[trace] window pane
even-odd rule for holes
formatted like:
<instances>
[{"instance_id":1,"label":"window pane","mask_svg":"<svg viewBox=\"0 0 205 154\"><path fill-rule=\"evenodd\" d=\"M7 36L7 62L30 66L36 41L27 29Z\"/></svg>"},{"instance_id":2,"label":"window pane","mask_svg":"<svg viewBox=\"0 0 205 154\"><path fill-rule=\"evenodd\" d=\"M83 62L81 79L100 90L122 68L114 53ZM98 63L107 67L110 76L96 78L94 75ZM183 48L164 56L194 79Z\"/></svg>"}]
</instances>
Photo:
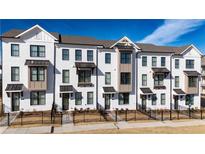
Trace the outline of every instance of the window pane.
<instances>
[{"instance_id":1,"label":"window pane","mask_svg":"<svg viewBox=\"0 0 205 154\"><path fill-rule=\"evenodd\" d=\"M19 67L11 67L11 81L19 81Z\"/></svg>"},{"instance_id":2,"label":"window pane","mask_svg":"<svg viewBox=\"0 0 205 154\"><path fill-rule=\"evenodd\" d=\"M39 100L38 104L41 105L45 105L46 103L46 101L45 92L39 92Z\"/></svg>"},{"instance_id":3,"label":"window pane","mask_svg":"<svg viewBox=\"0 0 205 154\"><path fill-rule=\"evenodd\" d=\"M166 60L166 58L165 57L161 57L161 66L165 66Z\"/></svg>"},{"instance_id":4,"label":"window pane","mask_svg":"<svg viewBox=\"0 0 205 154\"><path fill-rule=\"evenodd\" d=\"M37 92L31 92L31 105L38 105L38 96Z\"/></svg>"},{"instance_id":5,"label":"window pane","mask_svg":"<svg viewBox=\"0 0 205 154\"><path fill-rule=\"evenodd\" d=\"M31 45L30 48L30 56L33 57L37 57L38 55L38 47L33 45Z\"/></svg>"},{"instance_id":6,"label":"window pane","mask_svg":"<svg viewBox=\"0 0 205 154\"><path fill-rule=\"evenodd\" d=\"M105 53L105 63L107 64L111 63L111 54L109 53Z\"/></svg>"},{"instance_id":7,"label":"window pane","mask_svg":"<svg viewBox=\"0 0 205 154\"><path fill-rule=\"evenodd\" d=\"M120 55L121 60L121 64L130 64L131 62L131 53L123 52L121 52Z\"/></svg>"},{"instance_id":8,"label":"window pane","mask_svg":"<svg viewBox=\"0 0 205 154\"><path fill-rule=\"evenodd\" d=\"M179 87L179 76L175 76L175 87Z\"/></svg>"},{"instance_id":9,"label":"window pane","mask_svg":"<svg viewBox=\"0 0 205 154\"><path fill-rule=\"evenodd\" d=\"M75 53L76 58L75 56L75 58L77 61L81 61L82 59L82 51L80 50L76 50Z\"/></svg>"},{"instance_id":10,"label":"window pane","mask_svg":"<svg viewBox=\"0 0 205 154\"><path fill-rule=\"evenodd\" d=\"M93 50L87 50L87 61L93 61Z\"/></svg>"},{"instance_id":11,"label":"window pane","mask_svg":"<svg viewBox=\"0 0 205 154\"><path fill-rule=\"evenodd\" d=\"M147 75L146 74L142 74L142 86L147 86Z\"/></svg>"},{"instance_id":12,"label":"window pane","mask_svg":"<svg viewBox=\"0 0 205 154\"><path fill-rule=\"evenodd\" d=\"M165 94L161 94L161 105L165 105Z\"/></svg>"},{"instance_id":13,"label":"window pane","mask_svg":"<svg viewBox=\"0 0 205 154\"><path fill-rule=\"evenodd\" d=\"M130 77L130 73L121 73L121 84L130 84L130 79L131 81Z\"/></svg>"},{"instance_id":14,"label":"window pane","mask_svg":"<svg viewBox=\"0 0 205 154\"><path fill-rule=\"evenodd\" d=\"M87 104L93 104L93 92L88 92L87 95Z\"/></svg>"},{"instance_id":15,"label":"window pane","mask_svg":"<svg viewBox=\"0 0 205 154\"><path fill-rule=\"evenodd\" d=\"M62 52L62 60L69 60L69 50L67 49L63 49Z\"/></svg>"},{"instance_id":16,"label":"window pane","mask_svg":"<svg viewBox=\"0 0 205 154\"><path fill-rule=\"evenodd\" d=\"M175 59L175 68L178 69L179 67L179 59Z\"/></svg>"},{"instance_id":17,"label":"window pane","mask_svg":"<svg viewBox=\"0 0 205 154\"><path fill-rule=\"evenodd\" d=\"M142 66L147 66L147 58L148 57L144 56L142 58Z\"/></svg>"},{"instance_id":18,"label":"window pane","mask_svg":"<svg viewBox=\"0 0 205 154\"><path fill-rule=\"evenodd\" d=\"M69 70L63 70L63 83L69 83Z\"/></svg>"},{"instance_id":19,"label":"window pane","mask_svg":"<svg viewBox=\"0 0 205 154\"><path fill-rule=\"evenodd\" d=\"M31 67L31 81L37 81L38 80L38 76L37 78L38 74L37 71L37 67Z\"/></svg>"},{"instance_id":20,"label":"window pane","mask_svg":"<svg viewBox=\"0 0 205 154\"><path fill-rule=\"evenodd\" d=\"M194 60L186 60L186 68L191 69L195 68L194 67Z\"/></svg>"},{"instance_id":21,"label":"window pane","mask_svg":"<svg viewBox=\"0 0 205 154\"><path fill-rule=\"evenodd\" d=\"M157 57L152 57L152 66L157 66Z\"/></svg>"},{"instance_id":22,"label":"window pane","mask_svg":"<svg viewBox=\"0 0 205 154\"><path fill-rule=\"evenodd\" d=\"M45 46L38 46L38 51L39 55L37 56L41 57L45 57Z\"/></svg>"},{"instance_id":23,"label":"window pane","mask_svg":"<svg viewBox=\"0 0 205 154\"><path fill-rule=\"evenodd\" d=\"M19 45L17 44L11 44L11 56L19 56Z\"/></svg>"},{"instance_id":24,"label":"window pane","mask_svg":"<svg viewBox=\"0 0 205 154\"><path fill-rule=\"evenodd\" d=\"M45 72L44 68L40 67L38 69L38 80L40 81L44 81L45 77Z\"/></svg>"},{"instance_id":25,"label":"window pane","mask_svg":"<svg viewBox=\"0 0 205 154\"><path fill-rule=\"evenodd\" d=\"M82 103L82 93L80 92L76 92L75 95L75 105L81 105Z\"/></svg>"},{"instance_id":26,"label":"window pane","mask_svg":"<svg viewBox=\"0 0 205 154\"><path fill-rule=\"evenodd\" d=\"M110 85L111 83L111 73L110 72L106 72L105 75L105 83L106 85Z\"/></svg>"}]
</instances>

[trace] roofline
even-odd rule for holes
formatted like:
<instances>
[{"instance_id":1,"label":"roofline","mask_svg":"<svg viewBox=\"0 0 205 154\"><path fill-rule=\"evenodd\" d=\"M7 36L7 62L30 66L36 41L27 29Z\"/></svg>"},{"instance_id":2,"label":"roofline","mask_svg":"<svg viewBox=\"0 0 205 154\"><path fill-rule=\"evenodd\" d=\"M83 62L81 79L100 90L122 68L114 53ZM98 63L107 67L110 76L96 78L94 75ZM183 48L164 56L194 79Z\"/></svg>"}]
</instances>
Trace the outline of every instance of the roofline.
<instances>
[{"instance_id":1,"label":"roofline","mask_svg":"<svg viewBox=\"0 0 205 154\"><path fill-rule=\"evenodd\" d=\"M191 47L194 47L192 48L196 49L197 53L198 52L202 57L203 55L201 52L195 45L192 44L188 46L185 50L180 53L180 54L184 54L186 51L187 50Z\"/></svg>"},{"instance_id":2,"label":"roofline","mask_svg":"<svg viewBox=\"0 0 205 154\"><path fill-rule=\"evenodd\" d=\"M14 37L17 38L21 36L35 28L39 28L41 30L45 32L49 35L55 40L59 40L51 34L40 26L38 25L34 25L34 26L17 35L17 36Z\"/></svg>"}]
</instances>

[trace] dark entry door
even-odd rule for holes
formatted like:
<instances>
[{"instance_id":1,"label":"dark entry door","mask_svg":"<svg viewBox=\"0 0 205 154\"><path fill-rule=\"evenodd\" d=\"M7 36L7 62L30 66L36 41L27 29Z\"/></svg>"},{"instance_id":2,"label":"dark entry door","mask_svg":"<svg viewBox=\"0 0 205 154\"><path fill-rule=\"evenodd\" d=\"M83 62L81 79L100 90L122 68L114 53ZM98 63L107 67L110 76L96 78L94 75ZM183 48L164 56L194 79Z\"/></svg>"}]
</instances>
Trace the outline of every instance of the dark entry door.
<instances>
[{"instance_id":1,"label":"dark entry door","mask_svg":"<svg viewBox=\"0 0 205 154\"><path fill-rule=\"evenodd\" d=\"M174 102L174 109L177 110L178 110L178 105L179 107L178 101L179 103L179 97L177 97L179 96L175 97Z\"/></svg>"},{"instance_id":2,"label":"dark entry door","mask_svg":"<svg viewBox=\"0 0 205 154\"><path fill-rule=\"evenodd\" d=\"M145 96L143 97L142 98L142 109L145 110L146 110L147 106L146 100L147 100Z\"/></svg>"},{"instance_id":3,"label":"dark entry door","mask_svg":"<svg viewBox=\"0 0 205 154\"><path fill-rule=\"evenodd\" d=\"M105 109L108 110L110 109L110 95L108 94L106 95L105 96Z\"/></svg>"},{"instance_id":4,"label":"dark entry door","mask_svg":"<svg viewBox=\"0 0 205 154\"><path fill-rule=\"evenodd\" d=\"M68 93L64 93L63 95L62 93L62 106L63 110L69 110L69 94Z\"/></svg>"},{"instance_id":5,"label":"dark entry door","mask_svg":"<svg viewBox=\"0 0 205 154\"><path fill-rule=\"evenodd\" d=\"M19 111L20 107L20 93L12 93L12 111Z\"/></svg>"}]
</instances>

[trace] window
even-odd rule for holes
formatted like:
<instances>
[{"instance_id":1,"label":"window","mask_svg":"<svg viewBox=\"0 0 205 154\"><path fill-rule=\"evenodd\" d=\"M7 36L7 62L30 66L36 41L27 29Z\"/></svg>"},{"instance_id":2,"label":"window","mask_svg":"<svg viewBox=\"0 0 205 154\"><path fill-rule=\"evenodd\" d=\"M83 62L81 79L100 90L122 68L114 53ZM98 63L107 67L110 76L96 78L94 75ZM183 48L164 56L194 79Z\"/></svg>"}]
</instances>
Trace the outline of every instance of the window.
<instances>
[{"instance_id":1,"label":"window","mask_svg":"<svg viewBox=\"0 0 205 154\"><path fill-rule=\"evenodd\" d=\"M142 58L142 66L147 66L147 58L148 57L144 56Z\"/></svg>"},{"instance_id":2,"label":"window","mask_svg":"<svg viewBox=\"0 0 205 154\"><path fill-rule=\"evenodd\" d=\"M161 94L161 105L165 105L165 94Z\"/></svg>"},{"instance_id":3,"label":"window","mask_svg":"<svg viewBox=\"0 0 205 154\"><path fill-rule=\"evenodd\" d=\"M154 78L154 86L162 86L163 85L164 75L162 74L157 74L159 75L155 75Z\"/></svg>"},{"instance_id":4,"label":"window","mask_svg":"<svg viewBox=\"0 0 205 154\"><path fill-rule=\"evenodd\" d=\"M45 91L34 91L36 92L31 92L30 98L31 97L30 99L31 103L29 104L34 105L45 105L46 103Z\"/></svg>"},{"instance_id":5,"label":"window","mask_svg":"<svg viewBox=\"0 0 205 154\"><path fill-rule=\"evenodd\" d=\"M19 44L11 44L11 56L19 56Z\"/></svg>"},{"instance_id":6,"label":"window","mask_svg":"<svg viewBox=\"0 0 205 154\"><path fill-rule=\"evenodd\" d=\"M179 59L175 59L175 69L179 69Z\"/></svg>"},{"instance_id":7,"label":"window","mask_svg":"<svg viewBox=\"0 0 205 154\"><path fill-rule=\"evenodd\" d=\"M105 62L106 64L110 64L111 62L111 54L109 53L105 53Z\"/></svg>"},{"instance_id":8,"label":"window","mask_svg":"<svg viewBox=\"0 0 205 154\"><path fill-rule=\"evenodd\" d=\"M62 49L62 60L69 60L69 49Z\"/></svg>"},{"instance_id":9,"label":"window","mask_svg":"<svg viewBox=\"0 0 205 154\"><path fill-rule=\"evenodd\" d=\"M63 70L63 76L62 77L63 83L69 83L69 70Z\"/></svg>"},{"instance_id":10,"label":"window","mask_svg":"<svg viewBox=\"0 0 205 154\"><path fill-rule=\"evenodd\" d=\"M194 103L194 95L186 95L186 100L185 105L193 105Z\"/></svg>"},{"instance_id":11,"label":"window","mask_svg":"<svg viewBox=\"0 0 205 154\"><path fill-rule=\"evenodd\" d=\"M11 81L19 81L20 77L19 74L19 67L11 67Z\"/></svg>"},{"instance_id":12,"label":"window","mask_svg":"<svg viewBox=\"0 0 205 154\"><path fill-rule=\"evenodd\" d=\"M129 104L129 93L119 93L119 105Z\"/></svg>"},{"instance_id":13,"label":"window","mask_svg":"<svg viewBox=\"0 0 205 154\"><path fill-rule=\"evenodd\" d=\"M82 93L80 92L76 92L75 95L75 105L82 105Z\"/></svg>"},{"instance_id":14,"label":"window","mask_svg":"<svg viewBox=\"0 0 205 154\"><path fill-rule=\"evenodd\" d=\"M157 57L152 57L152 66L157 66Z\"/></svg>"},{"instance_id":15,"label":"window","mask_svg":"<svg viewBox=\"0 0 205 154\"><path fill-rule=\"evenodd\" d=\"M33 57L45 57L45 46L33 45L31 45L30 48L30 56Z\"/></svg>"},{"instance_id":16,"label":"window","mask_svg":"<svg viewBox=\"0 0 205 154\"><path fill-rule=\"evenodd\" d=\"M87 61L93 61L93 50L87 50Z\"/></svg>"},{"instance_id":17,"label":"window","mask_svg":"<svg viewBox=\"0 0 205 154\"><path fill-rule=\"evenodd\" d=\"M75 60L77 61L81 61L82 59L82 51L80 50L75 50Z\"/></svg>"},{"instance_id":18,"label":"window","mask_svg":"<svg viewBox=\"0 0 205 154\"><path fill-rule=\"evenodd\" d=\"M147 86L147 75L146 74L142 74L142 86Z\"/></svg>"},{"instance_id":19,"label":"window","mask_svg":"<svg viewBox=\"0 0 205 154\"><path fill-rule=\"evenodd\" d=\"M82 70L78 72L79 74L78 75L79 83L90 83L91 81L91 71L89 70Z\"/></svg>"},{"instance_id":20,"label":"window","mask_svg":"<svg viewBox=\"0 0 205 154\"><path fill-rule=\"evenodd\" d=\"M110 85L111 83L111 73L109 72L105 72L105 83L106 85Z\"/></svg>"},{"instance_id":21,"label":"window","mask_svg":"<svg viewBox=\"0 0 205 154\"><path fill-rule=\"evenodd\" d=\"M93 104L93 92L87 92L87 104Z\"/></svg>"},{"instance_id":22,"label":"window","mask_svg":"<svg viewBox=\"0 0 205 154\"><path fill-rule=\"evenodd\" d=\"M121 64L130 64L131 62L131 53L123 52L120 53L120 58Z\"/></svg>"},{"instance_id":23,"label":"window","mask_svg":"<svg viewBox=\"0 0 205 154\"><path fill-rule=\"evenodd\" d=\"M194 67L194 60L186 60L186 68L189 69L193 69Z\"/></svg>"},{"instance_id":24,"label":"window","mask_svg":"<svg viewBox=\"0 0 205 154\"><path fill-rule=\"evenodd\" d=\"M188 86L191 87L197 87L197 77L190 76L189 78L188 76Z\"/></svg>"},{"instance_id":25,"label":"window","mask_svg":"<svg viewBox=\"0 0 205 154\"><path fill-rule=\"evenodd\" d=\"M130 84L130 79L131 81L130 77L130 73L126 73L124 72L122 73L121 74L121 84Z\"/></svg>"},{"instance_id":26,"label":"window","mask_svg":"<svg viewBox=\"0 0 205 154\"><path fill-rule=\"evenodd\" d=\"M156 101L157 99L156 95L152 95L152 105L156 105Z\"/></svg>"},{"instance_id":27,"label":"window","mask_svg":"<svg viewBox=\"0 0 205 154\"><path fill-rule=\"evenodd\" d=\"M175 76L175 87L179 87L179 76Z\"/></svg>"},{"instance_id":28,"label":"window","mask_svg":"<svg viewBox=\"0 0 205 154\"><path fill-rule=\"evenodd\" d=\"M44 81L45 79L45 69L42 67L31 67L31 81Z\"/></svg>"},{"instance_id":29,"label":"window","mask_svg":"<svg viewBox=\"0 0 205 154\"><path fill-rule=\"evenodd\" d=\"M161 57L161 66L165 66L166 62L166 57Z\"/></svg>"}]
</instances>

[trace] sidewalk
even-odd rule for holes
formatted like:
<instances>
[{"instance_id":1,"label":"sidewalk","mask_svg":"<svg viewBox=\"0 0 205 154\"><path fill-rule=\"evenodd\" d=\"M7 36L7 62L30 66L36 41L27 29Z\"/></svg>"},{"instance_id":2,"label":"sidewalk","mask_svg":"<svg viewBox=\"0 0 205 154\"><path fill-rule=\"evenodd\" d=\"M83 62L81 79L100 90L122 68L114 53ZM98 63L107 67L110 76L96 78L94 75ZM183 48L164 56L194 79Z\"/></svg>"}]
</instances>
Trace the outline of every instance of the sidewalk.
<instances>
[{"instance_id":1,"label":"sidewalk","mask_svg":"<svg viewBox=\"0 0 205 154\"><path fill-rule=\"evenodd\" d=\"M140 128L160 127L177 127L196 126L205 125L205 120L191 120L189 121L164 121L149 122L143 123L136 123L120 122L116 123L112 122L108 123L84 125L80 125L66 124L61 127L55 127L54 132L54 133L58 134L65 133L69 133L85 131L99 130L114 129L121 129ZM51 126L42 126L44 127L40 127L22 128L11 128L5 129L7 128L0 127L0 133L9 134L46 134L50 133L51 129Z\"/></svg>"}]
</instances>

